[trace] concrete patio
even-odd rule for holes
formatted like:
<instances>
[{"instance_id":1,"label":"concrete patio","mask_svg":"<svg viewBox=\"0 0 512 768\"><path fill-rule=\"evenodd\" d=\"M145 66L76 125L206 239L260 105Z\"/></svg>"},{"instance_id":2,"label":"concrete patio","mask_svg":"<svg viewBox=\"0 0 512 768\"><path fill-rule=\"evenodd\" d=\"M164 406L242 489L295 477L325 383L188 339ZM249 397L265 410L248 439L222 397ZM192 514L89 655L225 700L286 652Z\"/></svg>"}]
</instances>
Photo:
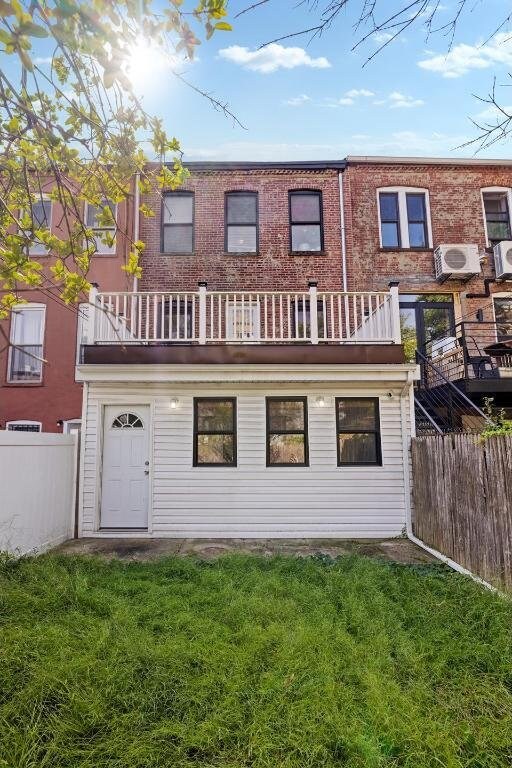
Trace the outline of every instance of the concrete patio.
<instances>
[{"instance_id":1,"label":"concrete patio","mask_svg":"<svg viewBox=\"0 0 512 768\"><path fill-rule=\"evenodd\" d=\"M434 558L405 538L393 539L367 539L363 540L317 539L189 539L114 537L110 538L89 537L67 541L54 550L59 553L73 555L87 555L110 559L148 561L173 555L184 556L193 556L207 560L233 553L250 554L269 557L277 554L301 557L320 555L332 557L354 553L406 564L417 564L433 562Z\"/></svg>"}]
</instances>

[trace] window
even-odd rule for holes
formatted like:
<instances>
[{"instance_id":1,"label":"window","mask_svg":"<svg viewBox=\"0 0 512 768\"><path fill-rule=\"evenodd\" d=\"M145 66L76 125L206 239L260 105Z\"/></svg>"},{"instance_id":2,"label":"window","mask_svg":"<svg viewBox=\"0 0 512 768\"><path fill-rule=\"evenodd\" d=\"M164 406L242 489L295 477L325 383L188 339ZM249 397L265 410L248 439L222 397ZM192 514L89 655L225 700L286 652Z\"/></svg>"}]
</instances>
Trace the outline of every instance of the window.
<instances>
[{"instance_id":1,"label":"window","mask_svg":"<svg viewBox=\"0 0 512 768\"><path fill-rule=\"evenodd\" d=\"M310 303L309 299L300 299L292 303L292 337L298 340L311 338L311 324ZM317 318L318 336L320 340L327 338L327 330L325 322L324 307L324 303L320 300L317 301Z\"/></svg>"},{"instance_id":2,"label":"window","mask_svg":"<svg viewBox=\"0 0 512 768\"><path fill-rule=\"evenodd\" d=\"M162 213L162 241L161 248L163 253L171 253L180 254L193 253L194 245L194 193L179 192L181 193L168 193L164 195Z\"/></svg>"},{"instance_id":3,"label":"window","mask_svg":"<svg viewBox=\"0 0 512 768\"><path fill-rule=\"evenodd\" d=\"M236 466L236 398L200 398L194 398L194 438L193 461L194 466Z\"/></svg>"},{"instance_id":4,"label":"window","mask_svg":"<svg viewBox=\"0 0 512 768\"><path fill-rule=\"evenodd\" d=\"M381 225L381 237L382 247L400 247L401 240L400 237L400 224L398 200L398 193L380 193L379 198Z\"/></svg>"},{"instance_id":5,"label":"window","mask_svg":"<svg viewBox=\"0 0 512 768\"><path fill-rule=\"evenodd\" d=\"M289 193L290 240L292 252L318 252L323 250L322 196L320 192L303 190L305 191L294 191Z\"/></svg>"},{"instance_id":6,"label":"window","mask_svg":"<svg viewBox=\"0 0 512 768\"><path fill-rule=\"evenodd\" d=\"M336 408L338 466L357 466L382 465L381 451L379 408L378 398L350 398L336 398L335 402Z\"/></svg>"},{"instance_id":7,"label":"window","mask_svg":"<svg viewBox=\"0 0 512 768\"><path fill-rule=\"evenodd\" d=\"M11 421L6 423L6 427L7 431L34 432L38 433L42 431L42 426L41 422L29 421L24 421L21 420L17 421Z\"/></svg>"},{"instance_id":8,"label":"window","mask_svg":"<svg viewBox=\"0 0 512 768\"><path fill-rule=\"evenodd\" d=\"M512 240L511 231L509 204L509 190L490 190L482 192L485 217L486 232L488 242L491 247L504 240Z\"/></svg>"},{"instance_id":9,"label":"window","mask_svg":"<svg viewBox=\"0 0 512 768\"><path fill-rule=\"evenodd\" d=\"M506 297L494 298L494 307L497 335L497 341L510 341L512 338L512 296Z\"/></svg>"},{"instance_id":10,"label":"window","mask_svg":"<svg viewBox=\"0 0 512 768\"><path fill-rule=\"evenodd\" d=\"M9 353L8 376L8 382L25 383L36 383L42 381L42 362L44 329L45 309L44 305L20 305L12 311L10 339L11 345Z\"/></svg>"},{"instance_id":11,"label":"window","mask_svg":"<svg viewBox=\"0 0 512 768\"><path fill-rule=\"evenodd\" d=\"M432 247L432 239L429 212L429 206L428 191L420 189L401 187L397 188L384 188L378 191L378 208L380 232L380 243L382 248L427 249Z\"/></svg>"},{"instance_id":12,"label":"window","mask_svg":"<svg viewBox=\"0 0 512 768\"><path fill-rule=\"evenodd\" d=\"M174 340L183 341L192 340L195 335L195 325L192 302L184 299L176 299L165 299L163 305L163 317L160 312L157 321L157 338L165 340Z\"/></svg>"},{"instance_id":13,"label":"window","mask_svg":"<svg viewBox=\"0 0 512 768\"><path fill-rule=\"evenodd\" d=\"M143 429L144 427L142 420L135 414L131 413L122 413L113 420L112 425L112 429Z\"/></svg>"},{"instance_id":14,"label":"window","mask_svg":"<svg viewBox=\"0 0 512 768\"><path fill-rule=\"evenodd\" d=\"M260 307L259 303L255 303L236 301L234 303L230 303L227 308L227 337L231 340L254 340L256 341L260 339Z\"/></svg>"},{"instance_id":15,"label":"window","mask_svg":"<svg viewBox=\"0 0 512 768\"><path fill-rule=\"evenodd\" d=\"M231 253L256 253L258 249L258 194L251 192L228 192L225 197L225 251Z\"/></svg>"},{"instance_id":16,"label":"window","mask_svg":"<svg viewBox=\"0 0 512 768\"><path fill-rule=\"evenodd\" d=\"M106 255L115 253L115 242L116 222L117 206L113 203L104 199L100 205L96 206L89 203L86 204L86 227L92 230L96 251L97 253ZM112 223L108 225L101 223L101 218L106 208L109 208L112 215Z\"/></svg>"},{"instance_id":17,"label":"window","mask_svg":"<svg viewBox=\"0 0 512 768\"><path fill-rule=\"evenodd\" d=\"M267 421L267 466L308 466L309 461L308 452L307 423L307 397L290 397L286 398L268 397L266 401Z\"/></svg>"},{"instance_id":18,"label":"window","mask_svg":"<svg viewBox=\"0 0 512 768\"><path fill-rule=\"evenodd\" d=\"M51 227L52 201L43 197L31 204L31 211L32 227L34 232L38 229L46 229L50 231ZM39 240L35 239L31 243L29 249L30 254L37 255L45 255L49 252L47 246ZM32 236L32 232L27 232L28 236Z\"/></svg>"}]
</instances>

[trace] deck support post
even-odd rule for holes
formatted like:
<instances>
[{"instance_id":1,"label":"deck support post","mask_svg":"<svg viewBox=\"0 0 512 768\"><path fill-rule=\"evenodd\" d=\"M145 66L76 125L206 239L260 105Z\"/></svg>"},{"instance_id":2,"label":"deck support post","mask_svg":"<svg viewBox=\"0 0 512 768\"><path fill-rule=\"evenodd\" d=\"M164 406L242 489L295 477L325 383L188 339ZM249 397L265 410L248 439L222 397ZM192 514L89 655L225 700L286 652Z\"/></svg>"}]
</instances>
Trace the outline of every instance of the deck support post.
<instances>
[{"instance_id":1,"label":"deck support post","mask_svg":"<svg viewBox=\"0 0 512 768\"><path fill-rule=\"evenodd\" d=\"M318 309L317 286L317 281L309 281L308 285L309 289L310 324L311 339L311 343L317 345L318 343ZM306 318L304 318L304 324L306 324Z\"/></svg>"},{"instance_id":2,"label":"deck support post","mask_svg":"<svg viewBox=\"0 0 512 768\"><path fill-rule=\"evenodd\" d=\"M87 330L85 334L85 342L89 345L93 345L96 340L97 323L98 303L97 297L98 295L98 286L96 283L92 283L89 292L87 322L86 324Z\"/></svg>"},{"instance_id":3,"label":"deck support post","mask_svg":"<svg viewBox=\"0 0 512 768\"><path fill-rule=\"evenodd\" d=\"M398 289L399 283L398 281L391 281L389 285L391 316L391 328L392 342L396 344L401 344L400 310L399 303L399 293Z\"/></svg>"}]
</instances>

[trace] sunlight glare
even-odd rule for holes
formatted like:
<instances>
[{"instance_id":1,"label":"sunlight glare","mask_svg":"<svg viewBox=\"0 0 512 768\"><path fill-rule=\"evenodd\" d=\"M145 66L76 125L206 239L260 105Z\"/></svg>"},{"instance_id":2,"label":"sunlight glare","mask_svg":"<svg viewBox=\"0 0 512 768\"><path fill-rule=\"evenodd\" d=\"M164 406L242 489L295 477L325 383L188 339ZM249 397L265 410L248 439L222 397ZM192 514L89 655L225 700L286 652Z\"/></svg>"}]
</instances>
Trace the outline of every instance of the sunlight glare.
<instances>
[{"instance_id":1,"label":"sunlight glare","mask_svg":"<svg viewBox=\"0 0 512 768\"><path fill-rule=\"evenodd\" d=\"M166 72L170 72L173 63L170 56L165 54L165 52L146 39L141 37L130 50L127 58L126 69L126 73L129 77L135 91L145 90L152 85L161 82L158 76Z\"/></svg>"}]
</instances>

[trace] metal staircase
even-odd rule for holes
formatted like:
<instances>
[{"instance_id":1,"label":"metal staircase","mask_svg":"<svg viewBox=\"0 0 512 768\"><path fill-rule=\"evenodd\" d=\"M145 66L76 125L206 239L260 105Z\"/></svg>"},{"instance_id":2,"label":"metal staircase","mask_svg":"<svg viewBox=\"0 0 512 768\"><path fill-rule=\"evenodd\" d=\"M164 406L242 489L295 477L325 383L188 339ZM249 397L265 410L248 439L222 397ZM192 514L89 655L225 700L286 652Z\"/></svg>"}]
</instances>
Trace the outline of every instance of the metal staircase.
<instances>
[{"instance_id":1,"label":"metal staircase","mask_svg":"<svg viewBox=\"0 0 512 768\"><path fill-rule=\"evenodd\" d=\"M486 424L492 424L491 420L451 381L444 374L434 363L422 353L417 351L417 361L420 366L421 374L420 381L415 391L415 404L416 432L418 436L437 434L462 433L479 433ZM436 386L428 386L429 381L436 381Z\"/></svg>"}]
</instances>

